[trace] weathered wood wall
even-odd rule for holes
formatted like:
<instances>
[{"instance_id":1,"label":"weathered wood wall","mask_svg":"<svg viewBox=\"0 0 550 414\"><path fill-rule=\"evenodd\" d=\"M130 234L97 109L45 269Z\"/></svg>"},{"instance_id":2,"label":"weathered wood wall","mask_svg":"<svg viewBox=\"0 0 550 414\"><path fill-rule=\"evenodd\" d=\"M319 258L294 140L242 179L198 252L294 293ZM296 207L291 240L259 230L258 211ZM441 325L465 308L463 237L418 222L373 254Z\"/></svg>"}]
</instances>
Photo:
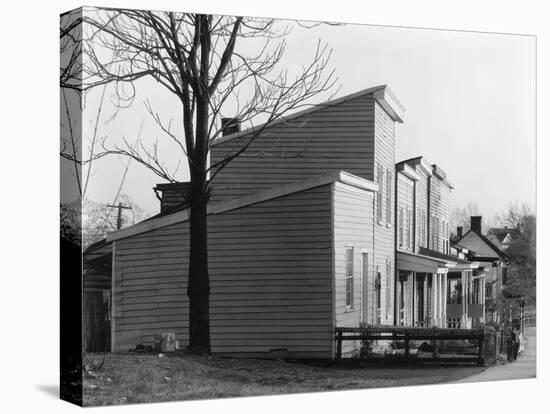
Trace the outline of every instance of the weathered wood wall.
<instances>
[{"instance_id":1,"label":"weathered wood wall","mask_svg":"<svg viewBox=\"0 0 550 414\"><path fill-rule=\"evenodd\" d=\"M209 263L211 283L211 335L213 352L244 355L269 354L317 358L331 358L334 345L332 275L331 184L211 216L209 220ZM186 294L186 282L188 270L188 222L183 222L117 241L116 250L117 270L115 288L116 306L115 343L119 349L123 346L119 339L131 341L138 336L143 343L152 343L154 333L175 332L177 338L184 346L188 340L188 302Z\"/></svg>"},{"instance_id":2,"label":"weathered wood wall","mask_svg":"<svg viewBox=\"0 0 550 414\"><path fill-rule=\"evenodd\" d=\"M393 324L393 293L395 273L395 244L394 213L395 185L392 179L392 188L390 200L391 224L386 224L386 191L383 192L384 196L381 204L383 220L379 223L375 220L374 233L374 260L375 272L377 266L382 276L382 287L381 322L385 324ZM381 184L386 185L385 179L387 172L391 171L395 175L395 123L389 114L375 101L375 141L374 174L378 173L376 166L381 164L384 175ZM377 217L377 203L375 203L374 217ZM387 268L388 263L390 268L388 273ZM374 181L379 177L375 176Z\"/></svg>"},{"instance_id":3,"label":"weathered wood wall","mask_svg":"<svg viewBox=\"0 0 550 414\"><path fill-rule=\"evenodd\" d=\"M337 182L334 189L334 230L335 290L335 319L337 327L358 327L362 321L372 323L374 319L374 268L373 264L374 242L373 228L374 224L374 193L362 190ZM346 307L346 246L352 246L354 253L354 295L352 307ZM359 341L345 341L342 350L344 354L357 350L360 346ZM363 253L368 254L368 274L363 279ZM366 286L362 283L366 279ZM366 314L361 313L366 309Z\"/></svg>"},{"instance_id":4,"label":"weathered wood wall","mask_svg":"<svg viewBox=\"0 0 550 414\"><path fill-rule=\"evenodd\" d=\"M342 170L367 179L373 180L374 142L374 97L370 94L336 104L267 128L261 137L257 138L243 154L234 160L212 180L212 201L217 201L252 193L281 184L302 180L337 170ZM227 154L247 142L247 135L213 146L211 153L211 164L215 164Z\"/></svg>"}]
</instances>

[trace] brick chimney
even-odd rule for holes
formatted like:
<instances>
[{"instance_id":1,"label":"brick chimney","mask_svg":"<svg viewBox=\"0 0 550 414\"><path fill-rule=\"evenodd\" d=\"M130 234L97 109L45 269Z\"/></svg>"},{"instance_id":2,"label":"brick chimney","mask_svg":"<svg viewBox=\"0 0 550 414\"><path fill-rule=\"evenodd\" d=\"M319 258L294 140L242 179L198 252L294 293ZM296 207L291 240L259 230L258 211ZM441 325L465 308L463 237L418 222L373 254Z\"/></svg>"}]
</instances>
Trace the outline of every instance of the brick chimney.
<instances>
[{"instance_id":1,"label":"brick chimney","mask_svg":"<svg viewBox=\"0 0 550 414\"><path fill-rule=\"evenodd\" d=\"M462 238L463 234L463 226L457 226L457 238L460 239Z\"/></svg>"},{"instance_id":2,"label":"brick chimney","mask_svg":"<svg viewBox=\"0 0 550 414\"><path fill-rule=\"evenodd\" d=\"M168 213L188 203L186 197L190 190L190 182L177 182L175 183L168 183L158 184L153 188L161 204L161 213ZM161 196L158 195L160 191Z\"/></svg>"},{"instance_id":3,"label":"brick chimney","mask_svg":"<svg viewBox=\"0 0 550 414\"><path fill-rule=\"evenodd\" d=\"M222 136L224 136L232 134L240 131L240 123L238 119L239 118L232 118L223 117L221 118L222 132Z\"/></svg>"},{"instance_id":4,"label":"brick chimney","mask_svg":"<svg viewBox=\"0 0 550 414\"><path fill-rule=\"evenodd\" d=\"M481 226L482 216L471 216L471 230L477 233L481 234Z\"/></svg>"}]
</instances>

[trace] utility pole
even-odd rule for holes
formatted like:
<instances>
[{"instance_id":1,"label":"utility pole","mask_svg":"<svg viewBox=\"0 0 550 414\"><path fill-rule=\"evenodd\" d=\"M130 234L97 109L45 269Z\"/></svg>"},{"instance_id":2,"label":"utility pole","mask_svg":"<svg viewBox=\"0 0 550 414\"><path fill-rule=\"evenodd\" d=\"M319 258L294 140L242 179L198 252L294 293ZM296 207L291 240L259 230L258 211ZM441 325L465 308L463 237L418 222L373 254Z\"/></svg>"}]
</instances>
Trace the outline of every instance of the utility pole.
<instances>
[{"instance_id":1,"label":"utility pole","mask_svg":"<svg viewBox=\"0 0 550 414\"><path fill-rule=\"evenodd\" d=\"M123 209L127 209L131 210L133 208L130 206L124 206L120 201L118 205L107 205L107 207L114 208L118 209L117 224L117 230L120 230L122 226L122 211Z\"/></svg>"}]
</instances>

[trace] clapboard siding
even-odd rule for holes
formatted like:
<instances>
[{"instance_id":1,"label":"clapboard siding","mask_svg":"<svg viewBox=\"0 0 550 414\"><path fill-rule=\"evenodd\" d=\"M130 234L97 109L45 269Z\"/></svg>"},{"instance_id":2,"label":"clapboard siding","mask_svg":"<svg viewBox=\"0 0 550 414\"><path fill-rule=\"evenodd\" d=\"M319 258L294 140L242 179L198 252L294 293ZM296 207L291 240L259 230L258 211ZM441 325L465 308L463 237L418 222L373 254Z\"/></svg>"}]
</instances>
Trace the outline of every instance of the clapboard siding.
<instances>
[{"instance_id":1,"label":"clapboard siding","mask_svg":"<svg viewBox=\"0 0 550 414\"><path fill-rule=\"evenodd\" d=\"M395 194L394 188L392 183L392 190L390 193L390 208L391 226L386 225L386 191L384 191L384 197L382 197L382 217L383 219L381 223L376 222L374 226L375 245L374 258L375 272L377 267L381 274L382 293L381 296L381 322L384 324L393 324L393 297L395 253L394 204ZM384 185L387 172L390 171L394 174L395 166L395 123L385 110L376 102L375 105L375 165L381 164L384 174L382 181ZM387 261L391 267L391 271L387 275L386 266ZM375 218L376 216L377 203L375 203ZM376 313L370 313L373 318ZM374 173L378 173L376 166ZM379 178L376 176L375 181ZM374 318L371 322L375 322Z\"/></svg>"},{"instance_id":2,"label":"clapboard siding","mask_svg":"<svg viewBox=\"0 0 550 414\"><path fill-rule=\"evenodd\" d=\"M373 223L374 217L373 213L374 193L357 189L341 183L335 183L334 196L334 248L335 270L335 319L337 327L358 327L361 322L361 314L363 302L371 303L373 299L374 284L372 258L374 247ZM346 246L354 246L354 290L353 307L346 309ZM368 297L363 298L362 269L362 252L368 253L369 257L368 284L367 289ZM346 353L356 350L359 346L358 340L353 343L348 341L343 343L342 351ZM369 316L365 314L365 320L369 320Z\"/></svg>"},{"instance_id":3,"label":"clapboard siding","mask_svg":"<svg viewBox=\"0 0 550 414\"><path fill-rule=\"evenodd\" d=\"M211 339L213 353L268 353L274 349L286 349L289 356L311 351L311 357L332 357L334 339L332 277L331 184L255 204L209 217L209 264L211 283ZM154 333L175 332L176 338L184 344L188 342L188 299L186 294L188 266L188 222L183 222L117 241L116 258L118 271L115 294L117 305L115 338L134 333L145 343L152 342Z\"/></svg>"},{"instance_id":4,"label":"clapboard siding","mask_svg":"<svg viewBox=\"0 0 550 414\"><path fill-rule=\"evenodd\" d=\"M333 105L296 118L290 121L268 127L247 149L242 155L232 161L212 180L212 202L252 193L281 184L302 180L337 170L343 170L367 179L373 180L374 140L374 100L372 94L363 96ZM211 155L212 165L224 157L247 142L247 137L243 136L217 145L212 148Z\"/></svg>"}]
</instances>

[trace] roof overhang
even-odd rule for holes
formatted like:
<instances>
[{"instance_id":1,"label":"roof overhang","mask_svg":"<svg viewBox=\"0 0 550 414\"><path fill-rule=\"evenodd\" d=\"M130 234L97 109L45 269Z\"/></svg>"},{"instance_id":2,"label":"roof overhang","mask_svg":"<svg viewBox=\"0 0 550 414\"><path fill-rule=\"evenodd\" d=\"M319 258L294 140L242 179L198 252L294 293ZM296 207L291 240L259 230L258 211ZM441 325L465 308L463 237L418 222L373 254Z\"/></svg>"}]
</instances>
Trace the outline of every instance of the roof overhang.
<instances>
[{"instance_id":1,"label":"roof overhang","mask_svg":"<svg viewBox=\"0 0 550 414\"><path fill-rule=\"evenodd\" d=\"M432 165L433 171L433 175L434 175L439 178L446 185L451 189L455 188L453 183L448 179L446 174L438 165L434 164Z\"/></svg>"},{"instance_id":2,"label":"roof overhang","mask_svg":"<svg viewBox=\"0 0 550 414\"><path fill-rule=\"evenodd\" d=\"M402 163L398 163L400 164L396 164L396 170L404 175L414 181L418 181L418 176L415 169L408 165L409 164Z\"/></svg>"},{"instance_id":3,"label":"roof overhang","mask_svg":"<svg viewBox=\"0 0 550 414\"><path fill-rule=\"evenodd\" d=\"M208 204L207 214L217 214L245 207L254 204L306 190L335 182L340 182L366 191L377 192L379 189L378 184L368 180L343 171L337 171L319 176L306 180L281 185L252 194L240 197ZM139 223L121 230L113 232L107 235L106 239L107 243L122 239L182 222L188 221L190 216L190 209L185 209L166 215L153 218Z\"/></svg>"},{"instance_id":4,"label":"roof overhang","mask_svg":"<svg viewBox=\"0 0 550 414\"><path fill-rule=\"evenodd\" d=\"M387 86L382 89L377 90L373 93L373 97L392 118L395 122L404 123L404 114L405 110L403 106L392 93Z\"/></svg>"}]
</instances>

